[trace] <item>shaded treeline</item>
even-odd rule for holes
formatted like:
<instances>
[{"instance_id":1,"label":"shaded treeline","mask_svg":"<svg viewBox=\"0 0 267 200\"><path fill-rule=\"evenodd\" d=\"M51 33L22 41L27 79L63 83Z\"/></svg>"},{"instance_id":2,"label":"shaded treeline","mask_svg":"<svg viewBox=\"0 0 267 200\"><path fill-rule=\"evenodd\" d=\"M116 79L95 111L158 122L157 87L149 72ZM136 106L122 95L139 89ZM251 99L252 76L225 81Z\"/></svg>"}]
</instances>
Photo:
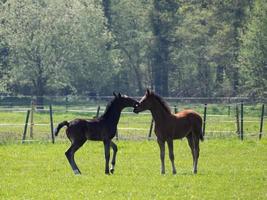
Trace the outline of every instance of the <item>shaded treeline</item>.
<instances>
[{"instance_id":1,"label":"shaded treeline","mask_svg":"<svg viewBox=\"0 0 267 200\"><path fill-rule=\"evenodd\" d=\"M224 96L241 96L266 97L267 57L267 0L241 0L217 1L205 0L200 1L190 0L91 0L0 0L0 93L35 95L39 96L75 94L84 95L91 94L110 95L114 89L131 95L141 95L148 86L162 96L199 96L203 97Z\"/></svg>"}]
</instances>

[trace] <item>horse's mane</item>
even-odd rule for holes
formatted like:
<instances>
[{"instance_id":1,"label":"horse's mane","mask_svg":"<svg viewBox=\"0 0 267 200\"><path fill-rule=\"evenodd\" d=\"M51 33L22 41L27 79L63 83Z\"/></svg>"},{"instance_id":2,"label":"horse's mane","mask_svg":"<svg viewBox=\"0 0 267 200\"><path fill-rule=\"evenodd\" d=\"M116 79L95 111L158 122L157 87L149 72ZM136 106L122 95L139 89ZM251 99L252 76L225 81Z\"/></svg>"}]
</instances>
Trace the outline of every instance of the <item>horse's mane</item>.
<instances>
[{"instance_id":1,"label":"horse's mane","mask_svg":"<svg viewBox=\"0 0 267 200\"><path fill-rule=\"evenodd\" d=\"M171 110L167 103L163 98L158 95L154 93L151 94L155 97L155 98L162 106L168 113L171 113Z\"/></svg>"},{"instance_id":2,"label":"horse's mane","mask_svg":"<svg viewBox=\"0 0 267 200\"><path fill-rule=\"evenodd\" d=\"M109 111L110 111L112 106L114 106L114 101L115 103L116 98L113 98L107 105L105 110L104 113L98 118L102 118L107 115Z\"/></svg>"}]
</instances>

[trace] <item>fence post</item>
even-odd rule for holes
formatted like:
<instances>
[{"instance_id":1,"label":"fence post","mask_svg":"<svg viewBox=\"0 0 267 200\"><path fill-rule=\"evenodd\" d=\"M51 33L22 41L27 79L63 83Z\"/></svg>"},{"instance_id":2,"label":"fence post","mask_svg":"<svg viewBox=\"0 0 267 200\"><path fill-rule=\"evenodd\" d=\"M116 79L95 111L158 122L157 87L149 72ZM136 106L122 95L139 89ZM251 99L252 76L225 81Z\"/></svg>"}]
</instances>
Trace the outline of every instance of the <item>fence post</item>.
<instances>
[{"instance_id":1,"label":"fence post","mask_svg":"<svg viewBox=\"0 0 267 200\"><path fill-rule=\"evenodd\" d=\"M148 136L148 140L151 139L151 136L153 128L154 121L153 118L152 118L151 122Z\"/></svg>"},{"instance_id":2,"label":"fence post","mask_svg":"<svg viewBox=\"0 0 267 200\"><path fill-rule=\"evenodd\" d=\"M207 105L207 104L204 104L204 115L203 128L202 133L204 137L205 135L206 121Z\"/></svg>"},{"instance_id":3,"label":"fence post","mask_svg":"<svg viewBox=\"0 0 267 200\"><path fill-rule=\"evenodd\" d=\"M177 107L178 106L174 105L174 114L176 114L178 112Z\"/></svg>"},{"instance_id":4,"label":"fence post","mask_svg":"<svg viewBox=\"0 0 267 200\"><path fill-rule=\"evenodd\" d=\"M53 145L55 142L54 130L53 125L53 115L52 106L50 103L49 107L50 121L51 135Z\"/></svg>"},{"instance_id":5,"label":"fence post","mask_svg":"<svg viewBox=\"0 0 267 200\"><path fill-rule=\"evenodd\" d=\"M34 114L34 110L35 104L34 106L34 101L32 101L31 104L31 109L30 124L30 136L32 140L33 136L33 132L34 120L33 116Z\"/></svg>"},{"instance_id":6,"label":"fence post","mask_svg":"<svg viewBox=\"0 0 267 200\"><path fill-rule=\"evenodd\" d=\"M264 115L265 108L264 107L264 103L262 106L261 118L260 125L260 126L259 140L260 140L262 136L262 133L263 129L262 131L263 127Z\"/></svg>"},{"instance_id":7,"label":"fence post","mask_svg":"<svg viewBox=\"0 0 267 200\"><path fill-rule=\"evenodd\" d=\"M230 116L231 111L230 98L228 98L228 116Z\"/></svg>"},{"instance_id":8,"label":"fence post","mask_svg":"<svg viewBox=\"0 0 267 200\"><path fill-rule=\"evenodd\" d=\"M26 138L27 129L28 123L30 112L30 110L27 110L26 118L25 123L23 135L22 140L22 142L23 144Z\"/></svg>"},{"instance_id":9,"label":"fence post","mask_svg":"<svg viewBox=\"0 0 267 200\"><path fill-rule=\"evenodd\" d=\"M240 128L239 115L239 108L237 103L236 108L236 125L237 131L236 132L240 138Z\"/></svg>"},{"instance_id":10,"label":"fence post","mask_svg":"<svg viewBox=\"0 0 267 200\"><path fill-rule=\"evenodd\" d=\"M68 96L66 96L65 99L65 108L67 112L68 109Z\"/></svg>"},{"instance_id":11,"label":"fence post","mask_svg":"<svg viewBox=\"0 0 267 200\"><path fill-rule=\"evenodd\" d=\"M243 133L244 135L243 128L243 115L244 117L243 108L243 102L241 102L241 122L240 127L241 125L240 129L241 127L240 139L243 140Z\"/></svg>"},{"instance_id":12,"label":"fence post","mask_svg":"<svg viewBox=\"0 0 267 200\"><path fill-rule=\"evenodd\" d=\"M99 117L100 107L101 106L98 106L96 114L96 118L98 118Z\"/></svg>"}]
</instances>

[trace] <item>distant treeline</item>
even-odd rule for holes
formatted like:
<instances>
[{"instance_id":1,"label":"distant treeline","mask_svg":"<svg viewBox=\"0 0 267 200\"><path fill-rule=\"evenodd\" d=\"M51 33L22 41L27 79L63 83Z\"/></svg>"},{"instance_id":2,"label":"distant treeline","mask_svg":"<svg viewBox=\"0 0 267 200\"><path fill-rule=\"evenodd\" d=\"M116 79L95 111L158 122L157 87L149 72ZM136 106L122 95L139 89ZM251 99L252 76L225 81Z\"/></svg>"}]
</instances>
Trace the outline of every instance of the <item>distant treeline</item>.
<instances>
[{"instance_id":1,"label":"distant treeline","mask_svg":"<svg viewBox=\"0 0 267 200\"><path fill-rule=\"evenodd\" d=\"M33 95L39 96L48 95L111 95L114 90L131 95L143 95L145 88L151 88L162 96L189 97L204 97L243 96L255 98L267 98L267 0L127 0L4 0L0 0L0 94Z\"/></svg>"}]
</instances>

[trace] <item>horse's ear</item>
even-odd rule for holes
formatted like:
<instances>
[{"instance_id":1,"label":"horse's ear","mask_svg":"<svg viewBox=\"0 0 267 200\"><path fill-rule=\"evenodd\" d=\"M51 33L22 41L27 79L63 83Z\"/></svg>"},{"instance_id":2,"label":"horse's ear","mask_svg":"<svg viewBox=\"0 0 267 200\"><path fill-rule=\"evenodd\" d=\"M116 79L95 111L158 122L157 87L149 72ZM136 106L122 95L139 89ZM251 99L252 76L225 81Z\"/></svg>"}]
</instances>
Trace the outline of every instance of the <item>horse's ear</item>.
<instances>
[{"instance_id":1,"label":"horse's ear","mask_svg":"<svg viewBox=\"0 0 267 200\"><path fill-rule=\"evenodd\" d=\"M147 87L146 94L148 96L149 96L151 92L150 91Z\"/></svg>"},{"instance_id":2,"label":"horse's ear","mask_svg":"<svg viewBox=\"0 0 267 200\"><path fill-rule=\"evenodd\" d=\"M121 98L121 93L118 93L118 97Z\"/></svg>"},{"instance_id":3,"label":"horse's ear","mask_svg":"<svg viewBox=\"0 0 267 200\"><path fill-rule=\"evenodd\" d=\"M114 97L117 97L116 92L115 94L115 90L113 93Z\"/></svg>"}]
</instances>

